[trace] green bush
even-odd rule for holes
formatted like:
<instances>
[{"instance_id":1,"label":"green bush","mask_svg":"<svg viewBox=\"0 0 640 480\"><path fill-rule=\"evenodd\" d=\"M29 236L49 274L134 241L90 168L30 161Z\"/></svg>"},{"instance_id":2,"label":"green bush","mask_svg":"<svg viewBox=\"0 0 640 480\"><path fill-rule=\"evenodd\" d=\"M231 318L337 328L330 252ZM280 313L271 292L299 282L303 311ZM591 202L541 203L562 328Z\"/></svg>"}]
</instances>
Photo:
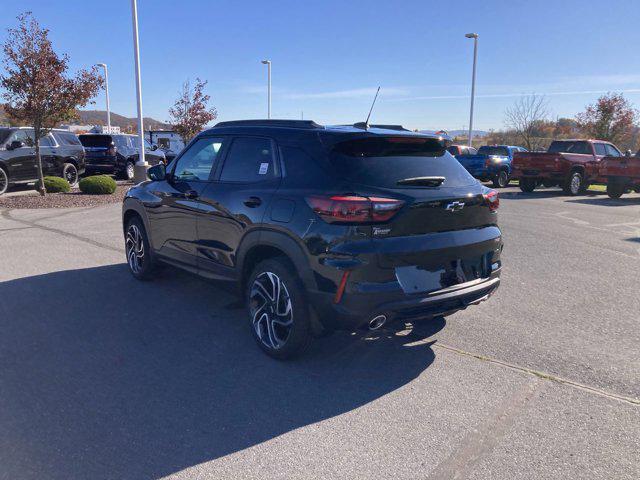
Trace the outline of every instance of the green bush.
<instances>
[{"instance_id":1,"label":"green bush","mask_svg":"<svg viewBox=\"0 0 640 480\"><path fill-rule=\"evenodd\" d=\"M114 179L105 175L88 176L79 181L79 185L80 191L86 194L113 194L116 190L117 185Z\"/></svg>"},{"instance_id":2,"label":"green bush","mask_svg":"<svg viewBox=\"0 0 640 480\"><path fill-rule=\"evenodd\" d=\"M50 176L45 176L43 180L44 180L44 185L47 193L59 193L61 192L65 193L70 192L71 188L69 182L65 179L60 177ZM36 185L36 189L40 191L40 182L38 181Z\"/></svg>"}]
</instances>

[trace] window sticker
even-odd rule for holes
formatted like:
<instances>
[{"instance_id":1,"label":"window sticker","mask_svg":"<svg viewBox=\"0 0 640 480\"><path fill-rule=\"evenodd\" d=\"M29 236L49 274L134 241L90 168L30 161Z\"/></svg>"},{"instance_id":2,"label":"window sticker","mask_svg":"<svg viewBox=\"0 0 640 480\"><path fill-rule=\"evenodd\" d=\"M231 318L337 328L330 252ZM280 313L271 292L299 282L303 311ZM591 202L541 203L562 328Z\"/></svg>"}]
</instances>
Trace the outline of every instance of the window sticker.
<instances>
[{"instance_id":1,"label":"window sticker","mask_svg":"<svg viewBox=\"0 0 640 480\"><path fill-rule=\"evenodd\" d=\"M260 166L259 171L259 175L266 175L268 171L269 163L261 163Z\"/></svg>"}]
</instances>

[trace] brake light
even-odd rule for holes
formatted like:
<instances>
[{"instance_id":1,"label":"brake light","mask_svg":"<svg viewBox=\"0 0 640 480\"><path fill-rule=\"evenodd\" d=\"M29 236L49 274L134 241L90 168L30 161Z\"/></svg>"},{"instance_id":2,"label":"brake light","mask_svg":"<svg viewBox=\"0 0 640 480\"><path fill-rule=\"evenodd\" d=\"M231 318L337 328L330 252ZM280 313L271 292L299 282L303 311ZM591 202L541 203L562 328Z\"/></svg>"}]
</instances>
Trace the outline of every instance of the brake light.
<instances>
[{"instance_id":1,"label":"brake light","mask_svg":"<svg viewBox=\"0 0 640 480\"><path fill-rule=\"evenodd\" d=\"M328 223L356 223L385 222L391 219L400 209L405 202L395 199L380 197L367 197L355 195L335 195L333 196L311 196L306 198L307 203L313 210L319 216Z\"/></svg>"},{"instance_id":2,"label":"brake light","mask_svg":"<svg viewBox=\"0 0 640 480\"><path fill-rule=\"evenodd\" d=\"M483 195L484 200L485 204L489 207L490 211L493 212L497 211L499 207L499 193L495 190L491 190Z\"/></svg>"}]
</instances>

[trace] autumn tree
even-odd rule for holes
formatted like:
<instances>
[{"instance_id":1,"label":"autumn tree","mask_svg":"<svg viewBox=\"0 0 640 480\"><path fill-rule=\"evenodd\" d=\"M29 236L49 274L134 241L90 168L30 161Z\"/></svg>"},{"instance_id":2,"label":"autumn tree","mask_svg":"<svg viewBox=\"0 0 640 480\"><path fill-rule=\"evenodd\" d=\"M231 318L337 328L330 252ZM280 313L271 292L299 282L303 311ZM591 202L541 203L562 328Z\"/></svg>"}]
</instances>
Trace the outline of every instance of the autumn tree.
<instances>
[{"instance_id":1,"label":"autumn tree","mask_svg":"<svg viewBox=\"0 0 640 480\"><path fill-rule=\"evenodd\" d=\"M508 129L513 130L522 144L529 150L535 150L540 147L538 139L539 137L539 131L545 128L549 114L548 107L548 103L545 97L534 94L518 98L514 105L508 108L505 112L505 123Z\"/></svg>"},{"instance_id":2,"label":"autumn tree","mask_svg":"<svg viewBox=\"0 0 640 480\"><path fill-rule=\"evenodd\" d=\"M46 195L40 151L40 139L48 134L51 129L63 122L74 118L76 108L85 106L97 93L104 82L94 66L92 70L80 70L75 77L67 77L68 55L56 55L48 36L49 30L42 28L29 11L17 16L18 28L8 28L8 37L3 46L5 74L0 75L0 84L4 90L3 96L7 103L4 107L7 114L13 120L33 127L35 139L35 150L37 162L40 193Z\"/></svg>"},{"instance_id":3,"label":"autumn tree","mask_svg":"<svg viewBox=\"0 0 640 480\"><path fill-rule=\"evenodd\" d=\"M204 93L204 87L208 83L197 78L194 86L192 87L189 79L183 83L182 90L178 98L169 110L170 118L169 122L181 138L185 145L205 127L210 122L217 118L217 110L213 107L209 108L208 104L210 100L210 96Z\"/></svg>"},{"instance_id":4,"label":"autumn tree","mask_svg":"<svg viewBox=\"0 0 640 480\"><path fill-rule=\"evenodd\" d=\"M576 121L584 133L592 138L608 141L620 144L625 144L633 134L634 130L634 125L638 116L638 112L632 107L630 103L622 94L614 93L609 93L602 96L593 104L587 106L585 111L576 115Z\"/></svg>"}]
</instances>

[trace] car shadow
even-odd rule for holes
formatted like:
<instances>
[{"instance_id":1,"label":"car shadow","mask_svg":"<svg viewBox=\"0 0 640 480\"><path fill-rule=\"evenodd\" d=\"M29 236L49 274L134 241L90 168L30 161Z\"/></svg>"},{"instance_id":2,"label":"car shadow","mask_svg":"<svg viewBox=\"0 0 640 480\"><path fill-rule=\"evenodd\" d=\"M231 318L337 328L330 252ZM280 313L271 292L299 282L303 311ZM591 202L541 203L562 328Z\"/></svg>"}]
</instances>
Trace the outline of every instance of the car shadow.
<instances>
[{"instance_id":1,"label":"car shadow","mask_svg":"<svg viewBox=\"0 0 640 480\"><path fill-rule=\"evenodd\" d=\"M230 292L186 274L169 269L155 282L137 282L130 276L124 264L66 271L0 282L0 463L5 478L158 478L254 446L301 427L349 412L400 388L422 374L435 359L429 338L445 327L444 319L431 320L401 331L390 329L369 334L340 333L316 341L304 357L287 363L269 359L256 347L243 312Z\"/></svg>"},{"instance_id":2,"label":"car shadow","mask_svg":"<svg viewBox=\"0 0 640 480\"><path fill-rule=\"evenodd\" d=\"M567 200L568 202L575 203L591 205L606 206L616 207L634 205L640 205L640 196L636 195L630 196L624 196L620 198L616 199L612 199L605 195L598 198L582 198Z\"/></svg>"},{"instance_id":3,"label":"car shadow","mask_svg":"<svg viewBox=\"0 0 640 480\"><path fill-rule=\"evenodd\" d=\"M556 189L551 189L541 188L529 193L520 191L503 191L500 189L496 189L499 193L501 199L511 199L518 200L527 199L546 198L561 197L566 195L562 190Z\"/></svg>"}]
</instances>

